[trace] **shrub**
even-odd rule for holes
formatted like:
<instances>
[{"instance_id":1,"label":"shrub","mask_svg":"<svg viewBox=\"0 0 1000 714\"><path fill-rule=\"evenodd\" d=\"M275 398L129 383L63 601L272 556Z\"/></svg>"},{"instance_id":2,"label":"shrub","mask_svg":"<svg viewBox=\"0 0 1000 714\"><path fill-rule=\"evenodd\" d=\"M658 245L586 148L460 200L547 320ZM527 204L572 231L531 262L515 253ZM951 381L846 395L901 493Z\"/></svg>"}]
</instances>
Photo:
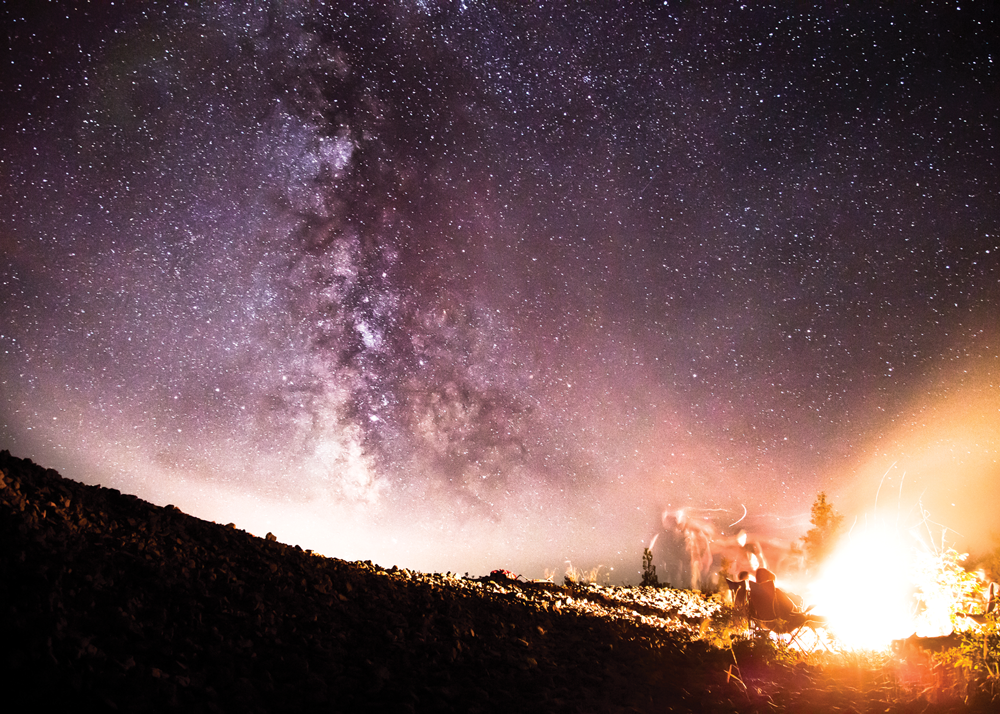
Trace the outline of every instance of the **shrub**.
<instances>
[{"instance_id":1,"label":"shrub","mask_svg":"<svg viewBox=\"0 0 1000 714\"><path fill-rule=\"evenodd\" d=\"M940 663L951 665L961 671L966 680L969 699L978 702L996 700L1000 692L997 687L1000 683L1000 625L995 618L989 618L986 623L975 629L960 633L959 644L936 655L935 660Z\"/></svg>"},{"instance_id":2,"label":"shrub","mask_svg":"<svg viewBox=\"0 0 1000 714\"><path fill-rule=\"evenodd\" d=\"M658 587L660 586L656 572L656 566L652 564L653 554L649 548L645 548L643 556L643 568L641 585L645 586Z\"/></svg>"},{"instance_id":3,"label":"shrub","mask_svg":"<svg viewBox=\"0 0 1000 714\"><path fill-rule=\"evenodd\" d=\"M837 513L831 504L827 501L825 492L820 492L812 505L810 522L813 526L802 539L805 547L808 565L813 568L823 561L830 553L835 544L840 533L843 520L843 516Z\"/></svg>"}]
</instances>

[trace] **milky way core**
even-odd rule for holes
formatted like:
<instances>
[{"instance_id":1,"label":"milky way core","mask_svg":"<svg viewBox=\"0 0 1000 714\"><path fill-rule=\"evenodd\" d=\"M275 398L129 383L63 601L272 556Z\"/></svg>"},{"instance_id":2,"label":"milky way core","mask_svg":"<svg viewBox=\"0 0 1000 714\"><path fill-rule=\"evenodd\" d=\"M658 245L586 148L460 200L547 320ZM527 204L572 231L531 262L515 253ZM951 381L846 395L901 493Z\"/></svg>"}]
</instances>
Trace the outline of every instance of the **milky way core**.
<instances>
[{"instance_id":1,"label":"milky way core","mask_svg":"<svg viewBox=\"0 0 1000 714\"><path fill-rule=\"evenodd\" d=\"M0 78L0 447L63 473L334 556L429 570L522 572L603 565L612 582L637 581L643 551L671 507L696 506L728 525L746 511L773 535L795 540L808 529L809 506L821 489L851 520L871 508L912 515L919 503L968 539L988 539L1000 480L1000 153L999 12L992 2L877 9L848 5L700 8L698 3L560 3L452 2L126 3L1 9L8 44Z\"/></svg>"}]
</instances>

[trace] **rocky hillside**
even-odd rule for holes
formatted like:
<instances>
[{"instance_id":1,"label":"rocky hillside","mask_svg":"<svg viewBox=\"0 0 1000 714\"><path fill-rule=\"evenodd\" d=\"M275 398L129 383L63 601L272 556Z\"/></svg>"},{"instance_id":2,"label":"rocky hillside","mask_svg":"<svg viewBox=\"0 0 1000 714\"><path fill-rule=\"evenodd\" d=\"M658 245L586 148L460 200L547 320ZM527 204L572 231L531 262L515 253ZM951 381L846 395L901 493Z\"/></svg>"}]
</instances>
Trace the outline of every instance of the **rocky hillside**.
<instances>
[{"instance_id":1,"label":"rocky hillside","mask_svg":"<svg viewBox=\"0 0 1000 714\"><path fill-rule=\"evenodd\" d=\"M0 459L0 661L5 711L151 711L220 712L402 711L521 712L810 711L818 691L825 705L815 711L904 711L915 702L888 701L881 690L843 685L812 665L762 665L742 655L738 671L733 650L712 647L699 637L718 605L698 595L674 590L517 582L504 577L468 579L331 559L148 503L112 489L83 485L2 451ZM727 675L738 672L746 686Z\"/></svg>"}]
</instances>

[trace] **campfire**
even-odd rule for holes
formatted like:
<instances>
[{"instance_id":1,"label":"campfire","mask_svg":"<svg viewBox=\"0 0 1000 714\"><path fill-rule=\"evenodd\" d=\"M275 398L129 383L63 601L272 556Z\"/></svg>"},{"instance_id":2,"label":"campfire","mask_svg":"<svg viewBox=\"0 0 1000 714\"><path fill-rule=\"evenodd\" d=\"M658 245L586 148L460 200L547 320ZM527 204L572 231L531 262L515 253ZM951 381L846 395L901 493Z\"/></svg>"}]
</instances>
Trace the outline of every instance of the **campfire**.
<instances>
[{"instance_id":1,"label":"campfire","mask_svg":"<svg viewBox=\"0 0 1000 714\"><path fill-rule=\"evenodd\" d=\"M789 614L800 620L808 620L812 629L822 628L826 636L825 641L839 651L889 651L904 641L931 644L957 643L957 634L980 628L994 617L996 585L988 582L983 572L969 572L961 566L968 555L959 553L945 543L911 542L897 532L882 528L874 528L846 538L812 580L785 582L777 579L779 598L784 592L794 600L794 609L789 605ZM752 575L741 573L744 582L728 581L738 605L741 592L751 593L765 582L774 580L774 574L762 568ZM792 640L794 646L815 647L817 640L813 638L805 642ZM805 593L804 597L795 596L796 591Z\"/></svg>"},{"instance_id":2,"label":"campfire","mask_svg":"<svg viewBox=\"0 0 1000 714\"><path fill-rule=\"evenodd\" d=\"M882 687L901 688L938 703L960 699L993 709L1000 678L1000 628L996 611L998 586L983 572L965 568L966 556L949 544L948 529L932 521L929 514L921 507L918 520L907 527L891 527L885 523L856 525L834 543L827 556L807 574L790 573L783 580L765 567L741 572L736 580L725 578L735 614L751 636L767 638L804 661L820 664L830 671L868 672L873 692Z\"/></svg>"},{"instance_id":3,"label":"campfire","mask_svg":"<svg viewBox=\"0 0 1000 714\"><path fill-rule=\"evenodd\" d=\"M961 645L963 633L976 633L986 626L995 626L996 587L982 571L972 572L962 566L967 557L949 545L945 527L935 536L930 516L922 510L920 522L904 529L881 524L854 528L839 540L829 557L824 560L811 579L793 578L783 582L765 568L740 575L739 581L727 580L735 605L748 613L748 623L769 631L774 638L783 637L793 647L810 650L820 647L841 652L900 653L907 649L938 651ZM797 637L797 632L811 630L811 637ZM771 616L762 616L760 610L771 611Z\"/></svg>"},{"instance_id":4,"label":"campfire","mask_svg":"<svg viewBox=\"0 0 1000 714\"><path fill-rule=\"evenodd\" d=\"M817 578L807 585L808 601L815 603L816 611L825 615L830 631L843 646L852 649L881 650L889 648L893 642L910 637L925 638L943 637L956 631L977 626L976 620L963 615L986 612L989 586L983 574L968 572L961 566L967 555L959 553L948 545L944 529L938 539L932 539L926 513L922 522L904 531L881 525L857 529L844 539L831 557L823 565Z\"/></svg>"},{"instance_id":5,"label":"campfire","mask_svg":"<svg viewBox=\"0 0 1000 714\"><path fill-rule=\"evenodd\" d=\"M841 520L821 493L813 507L813 529L803 540L811 558L810 568L805 567L803 550L774 539L751 539L745 530L729 536L692 508L664 512L664 529L647 550L648 566L655 560L653 550L673 543L673 550L660 557L660 573L666 573L667 580L692 589L713 590L719 586L706 576L714 571L726 576L734 601L753 609L752 597L756 592L764 610L774 609L768 600L786 598L784 620L807 623L812 632L823 631L823 645L839 651L889 652L894 642L910 639L929 641L981 627L992 591L984 572L971 572L963 566L967 557L949 545L949 529L934 522L921 506L912 522L891 524L873 517L842 532ZM645 574L655 580L655 567ZM815 638L809 638L810 646L819 646Z\"/></svg>"}]
</instances>

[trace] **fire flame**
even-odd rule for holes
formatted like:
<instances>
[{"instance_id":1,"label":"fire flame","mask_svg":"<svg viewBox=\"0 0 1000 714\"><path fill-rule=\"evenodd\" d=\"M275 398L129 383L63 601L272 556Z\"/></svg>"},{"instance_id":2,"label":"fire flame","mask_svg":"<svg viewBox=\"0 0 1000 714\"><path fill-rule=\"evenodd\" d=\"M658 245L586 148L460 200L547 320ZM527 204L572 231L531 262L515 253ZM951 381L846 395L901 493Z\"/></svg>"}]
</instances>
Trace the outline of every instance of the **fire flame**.
<instances>
[{"instance_id":1,"label":"fire flame","mask_svg":"<svg viewBox=\"0 0 1000 714\"><path fill-rule=\"evenodd\" d=\"M893 641L911 636L928 637L946 635L953 631L953 616L969 603L979 600L984 589L982 576L964 571L960 564L965 557L945 545L943 534L939 545L919 536L918 527L905 532L885 526L878 525L857 530L843 540L821 568L819 575L809 586L807 600L815 605L813 612L825 616L828 629L843 647L858 650L886 650Z\"/></svg>"}]
</instances>

